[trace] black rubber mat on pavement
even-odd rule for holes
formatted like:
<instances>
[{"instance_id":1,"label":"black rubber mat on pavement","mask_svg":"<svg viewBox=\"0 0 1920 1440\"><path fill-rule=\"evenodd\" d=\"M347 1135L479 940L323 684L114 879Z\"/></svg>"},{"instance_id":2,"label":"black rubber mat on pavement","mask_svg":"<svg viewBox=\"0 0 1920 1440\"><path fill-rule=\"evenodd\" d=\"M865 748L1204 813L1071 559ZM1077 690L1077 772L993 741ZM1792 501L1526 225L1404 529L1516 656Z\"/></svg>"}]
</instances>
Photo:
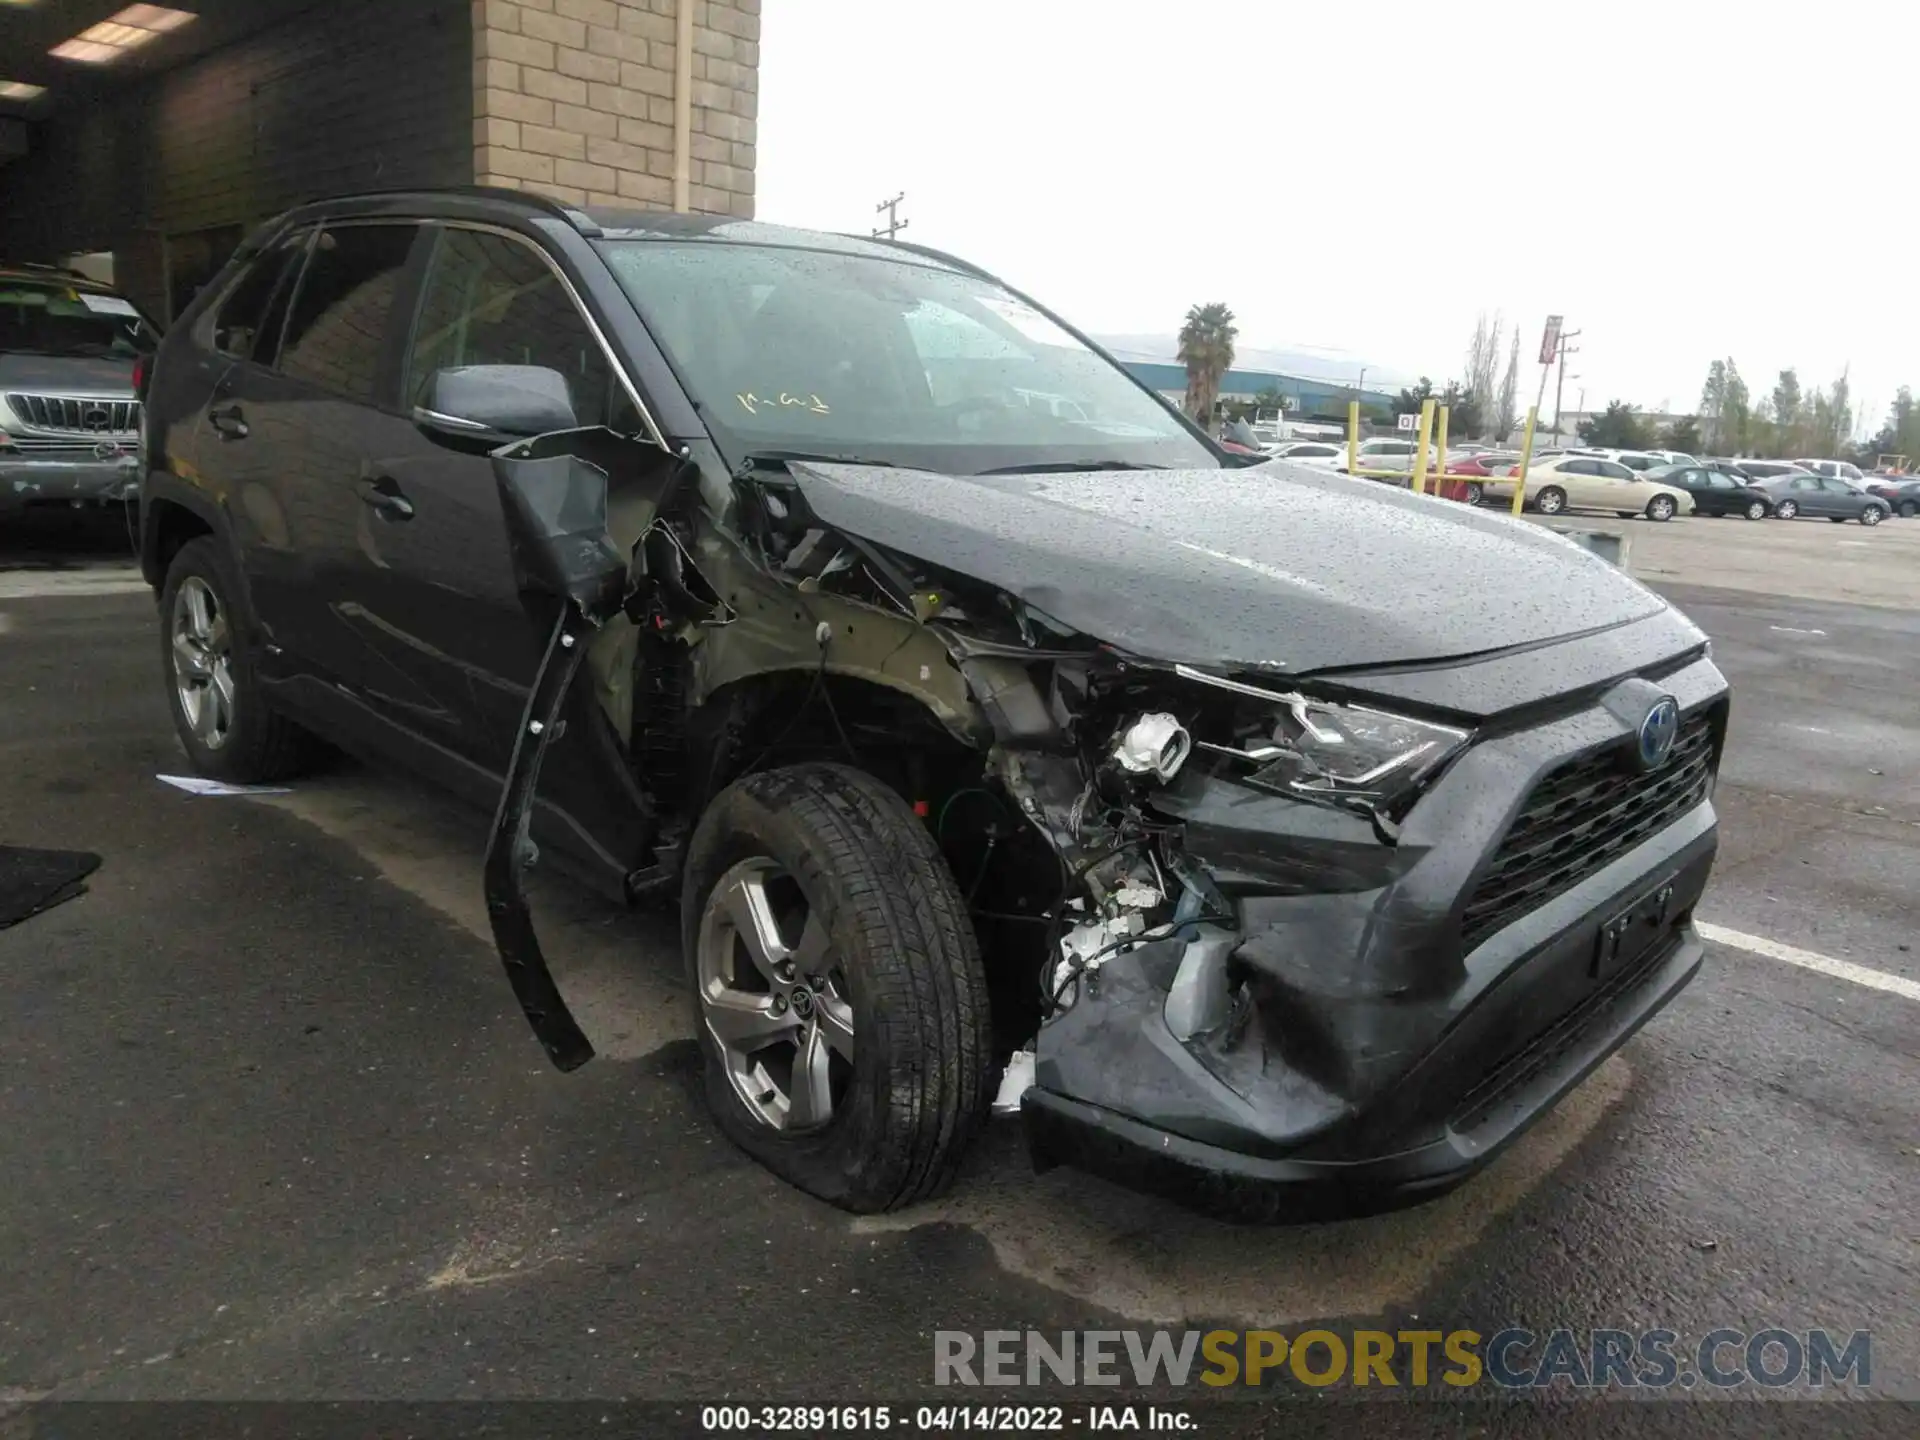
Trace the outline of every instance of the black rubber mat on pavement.
<instances>
[{"instance_id":1,"label":"black rubber mat on pavement","mask_svg":"<svg viewBox=\"0 0 1920 1440\"><path fill-rule=\"evenodd\" d=\"M102 856L85 852L46 850L0 846L0 930L85 893L85 880L102 864Z\"/></svg>"}]
</instances>

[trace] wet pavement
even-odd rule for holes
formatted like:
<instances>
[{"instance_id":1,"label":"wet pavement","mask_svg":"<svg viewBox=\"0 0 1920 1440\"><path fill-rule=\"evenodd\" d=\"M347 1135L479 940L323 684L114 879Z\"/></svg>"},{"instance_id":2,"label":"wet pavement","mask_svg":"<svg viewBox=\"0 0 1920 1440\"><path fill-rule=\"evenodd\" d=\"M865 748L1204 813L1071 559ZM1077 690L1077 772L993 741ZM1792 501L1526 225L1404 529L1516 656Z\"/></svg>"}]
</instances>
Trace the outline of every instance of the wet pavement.
<instances>
[{"instance_id":1,"label":"wet pavement","mask_svg":"<svg viewBox=\"0 0 1920 1440\"><path fill-rule=\"evenodd\" d=\"M602 1056L572 1077L552 1072L522 1025L487 940L477 881L485 817L346 763L276 799L195 798L153 779L184 767L167 722L151 598L60 589L66 571L130 589L122 553L100 536L0 555L0 842L97 850L106 860L85 896L0 934L0 1398L442 1398L580 1396L850 1402L931 1398L933 1331L1201 1323L1229 1328L1673 1329L1686 1345L1716 1328L1872 1331L1871 1395L1920 1398L1920 967L1913 954L1920 833L1920 614L1876 579L1871 606L1661 583L1708 630L1736 692L1730 745L1718 795L1724 850L1701 916L1722 937L1691 989L1486 1175L1439 1203L1379 1220L1284 1230L1229 1228L1066 1171L1031 1176L1012 1124L998 1124L949 1197L914 1213L857 1221L781 1186L718 1139L702 1110L670 923L552 886L539 899L549 950ZM1910 988L1876 988L1768 953L1767 945L1855 966ZM1849 1426L1913 1434L1912 1413L1849 1405ZM1229 1414L1189 1392L1196 1413Z\"/></svg>"}]
</instances>

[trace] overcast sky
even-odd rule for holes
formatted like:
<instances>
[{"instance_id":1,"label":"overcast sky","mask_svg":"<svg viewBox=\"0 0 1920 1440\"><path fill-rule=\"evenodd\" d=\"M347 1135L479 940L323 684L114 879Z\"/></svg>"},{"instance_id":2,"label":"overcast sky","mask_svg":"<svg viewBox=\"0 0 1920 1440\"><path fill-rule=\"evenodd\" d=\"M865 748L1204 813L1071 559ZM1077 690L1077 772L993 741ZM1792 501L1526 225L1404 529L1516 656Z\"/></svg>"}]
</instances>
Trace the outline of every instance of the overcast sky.
<instances>
[{"instance_id":1,"label":"overcast sky","mask_svg":"<svg viewBox=\"0 0 1920 1440\"><path fill-rule=\"evenodd\" d=\"M1790 364L1809 390L1849 367L1862 425L1878 421L1898 384L1920 385L1920 204L1913 189L1920 124L1911 71L1920 46L1920 5L1840 0L1765 7L1719 0L1277 4L1259 0L967 0L764 0L757 212L762 220L866 233L877 201L904 189L907 237L983 263L1091 332L1173 332L1192 303L1226 301L1246 346L1319 349L1410 374L1458 375L1477 312L1500 310L1523 329L1523 393L1535 386L1541 321L1552 310L1582 333L1568 368L1566 408L1621 398L1648 409L1694 410L1710 359L1732 355L1758 398Z\"/></svg>"}]
</instances>

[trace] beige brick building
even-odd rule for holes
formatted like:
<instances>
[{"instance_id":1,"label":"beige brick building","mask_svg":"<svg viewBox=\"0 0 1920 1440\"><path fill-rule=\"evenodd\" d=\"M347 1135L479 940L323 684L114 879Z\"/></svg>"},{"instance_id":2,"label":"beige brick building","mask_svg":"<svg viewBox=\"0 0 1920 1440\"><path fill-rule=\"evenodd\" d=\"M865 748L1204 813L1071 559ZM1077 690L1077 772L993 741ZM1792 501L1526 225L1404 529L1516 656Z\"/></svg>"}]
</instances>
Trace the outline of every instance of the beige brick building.
<instances>
[{"instance_id":1,"label":"beige brick building","mask_svg":"<svg viewBox=\"0 0 1920 1440\"><path fill-rule=\"evenodd\" d=\"M757 118L760 0L472 0L475 181L528 189L575 204L674 209L749 217L753 214Z\"/></svg>"}]
</instances>

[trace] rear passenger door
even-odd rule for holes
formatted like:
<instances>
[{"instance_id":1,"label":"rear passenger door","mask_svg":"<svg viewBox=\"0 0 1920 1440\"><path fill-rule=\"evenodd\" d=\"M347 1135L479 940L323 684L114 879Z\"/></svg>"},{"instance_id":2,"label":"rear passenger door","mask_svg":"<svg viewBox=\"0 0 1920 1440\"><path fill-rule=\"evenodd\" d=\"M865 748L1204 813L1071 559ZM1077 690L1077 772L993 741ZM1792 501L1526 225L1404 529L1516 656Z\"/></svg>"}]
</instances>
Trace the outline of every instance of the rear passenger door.
<instances>
[{"instance_id":1,"label":"rear passenger door","mask_svg":"<svg viewBox=\"0 0 1920 1440\"><path fill-rule=\"evenodd\" d=\"M390 322L419 226L409 221L329 222L314 232L298 272L281 290L252 335L239 323L226 336L237 360L217 387L206 416L211 439L199 447L203 466L224 490L254 611L270 647L268 668L305 673L352 688L360 678L362 644L347 616L366 514L356 490L373 420L391 399L397 357Z\"/></svg>"}]
</instances>

